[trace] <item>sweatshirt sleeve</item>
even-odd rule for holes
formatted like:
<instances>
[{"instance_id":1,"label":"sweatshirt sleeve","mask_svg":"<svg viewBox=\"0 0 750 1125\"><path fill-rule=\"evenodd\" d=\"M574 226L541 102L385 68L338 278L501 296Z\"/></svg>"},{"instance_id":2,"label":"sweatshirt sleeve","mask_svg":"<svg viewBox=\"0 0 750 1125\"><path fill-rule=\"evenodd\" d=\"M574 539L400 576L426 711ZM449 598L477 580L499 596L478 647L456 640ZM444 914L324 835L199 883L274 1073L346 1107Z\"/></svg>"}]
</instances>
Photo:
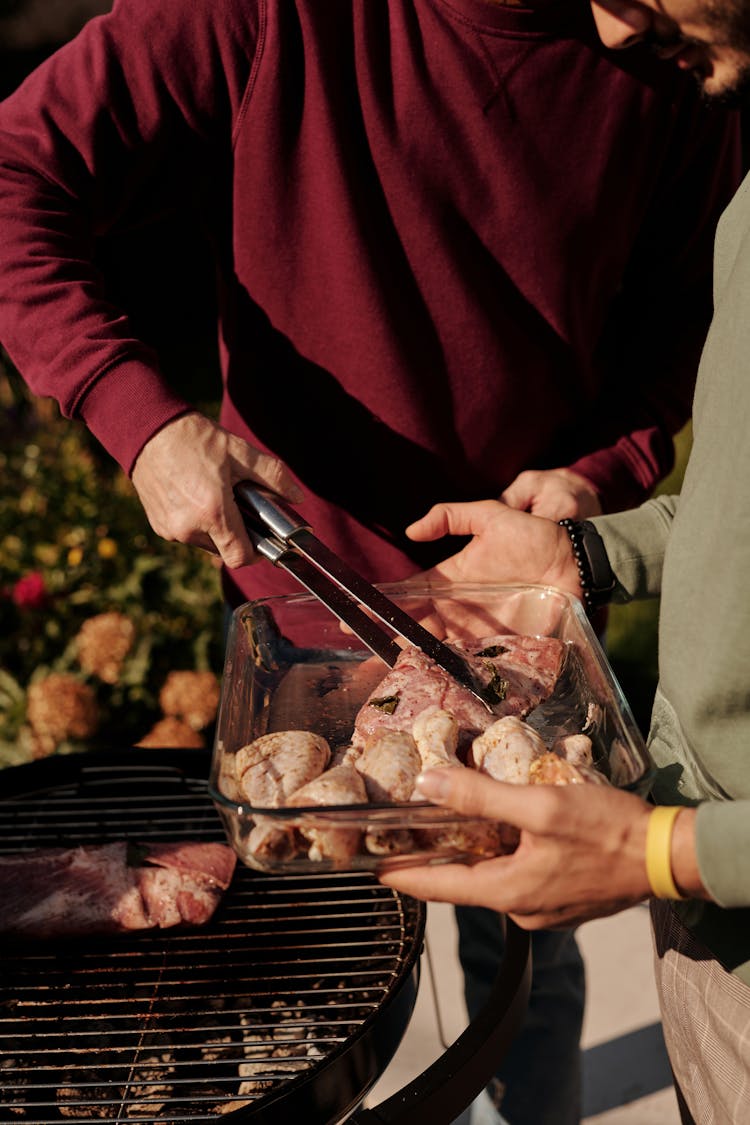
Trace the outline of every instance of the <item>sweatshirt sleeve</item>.
<instances>
[{"instance_id":1,"label":"sweatshirt sleeve","mask_svg":"<svg viewBox=\"0 0 750 1125\"><path fill-rule=\"evenodd\" d=\"M750 907L750 868L742 858L750 854L750 800L704 802L699 806L696 821L696 846L699 871L704 884L715 901L723 908Z\"/></svg>"},{"instance_id":2,"label":"sweatshirt sleeve","mask_svg":"<svg viewBox=\"0 0 750 1125\"><path fill-rule=\"evenodd\" d=\"M255 4L224 0L178 0L117 0L112 13L91 20L77 37L47 60L0 106L0 340L34 393L56 399L65 417L80 417L128 473L143 445L163 424L189 408L179 389L167 385L155 353L142 342L97 265L96 238L113 231L120 234L169 209L182 208L195 219L210 212L211 195L230 181L222 174L231 158L232 131L249 78L258 32Z\"/></svg>"},{"instance_id":3,"label":"sweatshirt sleeve","mask_svg":"<svg viewBox=\"0 0 750 1125\"><path fill-rule=\"evenodd\" d=\"M661 589L661 577L665 551L679 500L679 496L659 496L643 504L639 508L606 516L597 517L592 520L604 542L608 558L617 583L613 601L620 602L659 596Z\"/></svg>"},{"instance_id":4,"label":"sweatshirt sleeve","mask_svg":"<svg viewBox=\"0 0 750 1125\"><path fill-rule=\"evenodd\" d=\"M603 392L583 424L600 437L600 447L569 467L590 479L599 490L604 512L615 512L642 503L674 465L673 437L689 419L700 355L712 314L712 265L714 234L719 217L736 190L742 173L738 114L700 103L697 94L684 100L656 192L652 195L618 297L599 343L598 360L604 367Z\"/></svg>"}]
</instances>

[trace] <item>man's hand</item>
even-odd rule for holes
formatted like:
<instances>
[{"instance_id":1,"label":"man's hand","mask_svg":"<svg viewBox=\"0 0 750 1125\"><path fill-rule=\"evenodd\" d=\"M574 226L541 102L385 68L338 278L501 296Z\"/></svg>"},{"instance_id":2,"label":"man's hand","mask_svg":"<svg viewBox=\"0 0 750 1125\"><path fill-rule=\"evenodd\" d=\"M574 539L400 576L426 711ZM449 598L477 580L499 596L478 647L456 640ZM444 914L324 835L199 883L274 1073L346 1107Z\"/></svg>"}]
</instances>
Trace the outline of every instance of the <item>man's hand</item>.
<instances>
[{"instance_id":1,"label":"man's hand","mask_svg":"<svg viewBox=\"0 0 750 1125\"><path fill-rule=\"evenodd\" d=\"M234 500L233 486L244 479L263 485L293 502L300 500L302 495L290 472L280 460L255 448L200 413L192 412L176 419L165 426L148 441L137 458L132 474L132 480L153 530L164 538L190 544L220 555L226 567L234 568L253 563L257 558Z\"/></svg>"},{"instance_id":2,"label":"man's hand","mask_svg":"<svg viewBox=\"0 0 750 1125\"><path fill-rule=\"evenodd\" d=\"M408 537L417 541L432 541L446 535L474 536L465 547L418 577L430 581L513 583L552 585L581 597L579 575L567 533L555 522L511 509L499 501L487 500L468 503L442 503L435 506L424 516L406 529Z\"/></svg>"},{"instance_id":3,"label":"man's hand","mask_svg":"<svg viewBox=\"0 0 750 1125\"><path fill-rule=\"evenodd\" d=\"M584 519L603 513L598 494L590 480L566 468L558 468L550 470L528 470L520 473L499 497L509 507L558 521L565 518Z\"/></svg>"},{"instance_id":4,"label":"man's hand","mask_svg":"<svg viewBox=\"0 0 750 1125\"><path fill-rule=\"evenodd\" d=\"M426 772L419 791L439 805L520 828L520 843L513 854L477 862L473 865L455 864L402 868L380 874L381 882L423 900L485 907L507 914L524 929L569 927L595 917L612 914L650 896L645 863L646 832L651 806L638 797L610 786L580 785L513 785L497 782L470 769L444 768ZM692 810L685 810L679 817L692 816Z\"/></svg>"}]
</instances>

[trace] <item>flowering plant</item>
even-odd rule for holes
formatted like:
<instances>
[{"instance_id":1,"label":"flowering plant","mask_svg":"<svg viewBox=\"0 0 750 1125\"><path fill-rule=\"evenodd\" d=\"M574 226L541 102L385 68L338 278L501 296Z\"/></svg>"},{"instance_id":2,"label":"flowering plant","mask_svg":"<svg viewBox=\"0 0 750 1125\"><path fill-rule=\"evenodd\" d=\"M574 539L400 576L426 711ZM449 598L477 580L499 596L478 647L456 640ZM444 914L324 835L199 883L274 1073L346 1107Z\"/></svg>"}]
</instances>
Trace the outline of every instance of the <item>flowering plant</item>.
<instances>
[{"instance_id":1,"label":"flowering plant","mask_svg":"<svg viewBox=\"0 0 750 1125\"><path fill-rule=\"evenodd\" d=\"M161 723L161 745L205 744L216 708L221 661L223 605L218 572L209 557L191 548L165 543L151 531L132 485L83 427L60 418L56 408L47 401L33 401L9 363L0 357L0 474L4 490L0 507L0 766L44 755L91 747L149 742L155 724ZM176 693L171 675L189 676Z\"/></svg>"}]
</instances>

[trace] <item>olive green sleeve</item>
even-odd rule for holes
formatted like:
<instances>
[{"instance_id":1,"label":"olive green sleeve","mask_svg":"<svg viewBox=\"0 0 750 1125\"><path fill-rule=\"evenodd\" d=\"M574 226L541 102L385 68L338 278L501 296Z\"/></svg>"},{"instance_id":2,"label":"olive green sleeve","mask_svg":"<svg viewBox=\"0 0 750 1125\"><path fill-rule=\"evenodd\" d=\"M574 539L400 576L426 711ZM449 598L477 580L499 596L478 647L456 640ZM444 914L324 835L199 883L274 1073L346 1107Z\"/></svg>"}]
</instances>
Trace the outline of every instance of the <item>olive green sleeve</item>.
<instances>
[{"instance_id":1,"label":"olive green sleeve","mask_svg":"<svg viewBox=\"0 0 750 1125\"><path fill-rule=\"evenodd\" d=\"M610 563L617 582L612 601L621 602L659 596L661 589L661 576L665 550L679 498L675 496L659 496L635 509L610 515L597 517L592 520L604 541Z\"/></svg>"}]
</instances>

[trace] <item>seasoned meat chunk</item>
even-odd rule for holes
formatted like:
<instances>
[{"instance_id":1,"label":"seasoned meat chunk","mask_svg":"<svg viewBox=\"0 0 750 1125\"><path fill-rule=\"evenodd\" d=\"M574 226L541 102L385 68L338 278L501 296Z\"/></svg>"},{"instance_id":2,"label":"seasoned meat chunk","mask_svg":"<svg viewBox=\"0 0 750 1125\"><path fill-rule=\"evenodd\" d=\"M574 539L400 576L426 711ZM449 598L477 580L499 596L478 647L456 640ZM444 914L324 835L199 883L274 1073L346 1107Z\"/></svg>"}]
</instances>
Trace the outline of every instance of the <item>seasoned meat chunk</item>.
<instances>
[{"instance_id":1,"label":"seasoned meat chunk","mask_svg":"<svg viewBox=\"0 0 750 1125\"><path fill-rule=\"evenodd\" d=\"M529 772L529 782L533 784L544 784L561 785L586 783L601 784L608 784L607 780L601 772L584 764L577 766L553 752L549 752L537 758L531 765Z\"/></svg>"},{"instance_id":2,"label":"seasoned meat chunk","mask_svg":"<svg viewBox=\"0 0 750 1125\"><path fill-rule=\"evenodd\" d=\"M237 751L235 758L235 769L238 785L244 799L257 808L285 807L290 796L322 773L330 760L330 749L326 740L313 732L300 730L274 732L264 735Z\"/></svg>"},{"instance_id":3,"label":"seasoned meat chunk","mask_svg":"<svg viewBox=\"0 0 750 1125\"><path fill-rule=\"evenodd\" d=\"M507 716L496 721L472 742L471 762L482 772L498 780L516 784L529 783L529 772L532 762L548 752L544 741L526 722L514 716Z\"/></svg>"},{"instance_id":4,"label":"seasoned meat chunk","mask_svg":"<svg viewBox=\"0 0 750 1125\"><path fill-rule=\"evenodd\" d=\"M470 644L462 642L450 646L464 656L484 694L490 709L419 649L408 647L403 650L393 667L370 695L356 717L352 743L361 746L377 729L412 730L414 722L426 708L436 706L450 714L457 723L459 739L466 735L473 737L487 728L496 718L508 715L526 715L553 691L561 670L565 647L557 639L498 635Z\"/></svg>"},{"instance_id":5,"label":"seasoned meat chunk","mask_svg":"<svg viewBox=\"0 0 750 1125\"><path fill-rule=\"evenodd\" d=\"M593 763L592 741L586 734L572 734L563 736L554 742L552 750L571 764L578 767L583 766L591 767Z\"/></svg>"},{"instance_id":6,"label":"seasoned meat chunk","mask_svg":"<svg viewBox=\"0 0 750 1125\"><path fill-rule=\"evenodd\" d=\"M369 799L375 803L408 801L411 797L417 777L422 767L422 762L414 738L406 732L394 731L382 731L377 733L367 742L355 764L363 778Z\"/></svg>"},{"instance_id":7,"label":"seasoned meat chunk","mask_svg":"<svg viewBox=\"0 0 750 1125\"><path fill-rule=\"evenodd\" d=\"M436 705L423 709L414 722L412 731L423 769L445 766L461 766L462 764L456 754L458 743L458 723L450 713Z\"/></svg>"},{"instance_id":8,"label":"seasoned meat chunk","mask_svg":"<svg viewBox=\"0 0 750 1125\"><path fill-rule=\"evenodd\" d=\"M341 765L330 769L304 786L293 795L288 804L293 807L363 804L367 803L367 795L363 779L354 767ZM308 855L313 860L329 859L339 863L345 863L358 853L361 830L357 828L331 828L302 823L298 829L310 845Z\"/></svg>"}]
</instances>

